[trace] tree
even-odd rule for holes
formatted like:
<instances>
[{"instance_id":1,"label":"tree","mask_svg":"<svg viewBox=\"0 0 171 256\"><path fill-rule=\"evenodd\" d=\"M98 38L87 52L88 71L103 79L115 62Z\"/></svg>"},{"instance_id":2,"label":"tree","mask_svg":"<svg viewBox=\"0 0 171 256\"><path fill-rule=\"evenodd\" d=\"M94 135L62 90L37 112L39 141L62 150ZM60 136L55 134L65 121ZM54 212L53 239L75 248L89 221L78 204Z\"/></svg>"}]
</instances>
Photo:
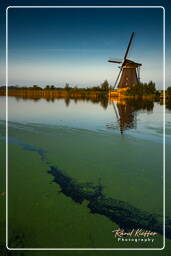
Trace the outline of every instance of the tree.
<instances>
[{"instance_id":1,"label":"tree","mask_svg":"<svg viewBox=\"0 0 171 256\"><path fill-rule=\"evenodd\" d=\"M148 83L139 83L133 86L127 90L126 94L131 95L136 95L140 96L145 95L155 94L156 93L155 84L155 83L151 81Z\"/></svg>"},{"instance_id":2,"label":"tree","mask_svg":"<svg viewBox=\"0 0 171 256\"><path fill-rule=\"evenodd\" d=\"M32 89L39 89L39 87L40 86L36 85L31 86L34 88Z\"/></svg>"},{"instance_id":3,"label":"tree","mask_svg":"<svg viewBox=\"0 0 171 256\"><path fill-rule=\"evenodd\" d=\"M109 89L109 84L107 80L105 80L101 85L101 89L104 91L108 91Z\"/></svg>"},{"instance_id":4,"label":"tree","mask_svg":"<svg viewBox=\"0 0 171 256\"><path fill-rule=\"evenodd\" d=\"M69 90L70 88L69 83L66 83L64 88L65 90Z\"/></svg>"},{"instance_id":5,"label":"tree","mask_svg":"<svg viewBox=\"0 0 171 256\"><path fill-rule=\"evenodd\" d=\"M56 88L54 87L56 86L52 85L51 84L50 89L54 90Z\"/></svg>"},{"instance_id":6,"label":"tree","mask_svg":"<svg viewBox=\"0 0 171 256\"><path fill-rule=\"evenodd\" d=\"M166 91L168 96L170 97L171 95L171 86L169 86Z\"/></svg>"},{"instance_id":7,"label":"tree","mask_svg":"<svg viewBox=\"0 0 171 256\"><path fill-rule=\"evenodd\" d=\"M48 90L50 89L50 86L48 85L46 85L45 89Z\"/></svg>"},{"instance_id":8,"label":"tree","mask_svg":"<svg viewBox=\"0 0 171 256\"><path fill-rule=\"evenodd\" d=\"M147 90L148 94L154 94L156 90L155 87L155 83L151 81L147 84ZM146 88L145 87L145 89L146 89Z\"/></svg>"},{"instance_id":9,"label":"tree","mask_svg":"<svg viewBox=\"0 0 171 256\"><path fill-rule=\"evenodd\" d=\"M74 86L74 90L77 90L79 88L76 86Z\"/></svg>"}]
</instances>

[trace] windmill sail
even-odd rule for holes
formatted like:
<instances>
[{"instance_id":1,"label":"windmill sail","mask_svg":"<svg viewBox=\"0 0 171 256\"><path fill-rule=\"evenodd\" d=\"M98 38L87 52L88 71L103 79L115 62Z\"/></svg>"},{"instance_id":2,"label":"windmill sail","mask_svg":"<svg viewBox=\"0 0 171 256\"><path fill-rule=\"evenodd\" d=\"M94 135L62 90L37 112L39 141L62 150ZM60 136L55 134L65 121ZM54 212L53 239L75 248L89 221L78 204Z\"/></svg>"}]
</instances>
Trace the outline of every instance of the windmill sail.
<instances>
[{"instance_id":1,"label":"windmill sail","mask_svg":"<svg viewBox=\"0 0 171 256\"><path fill-rule=\"evenodd\" d=\"M117 63L119 64L123 62L121 59L113 58L109 58L108 62Z\"/></svg>"},{"instance_id":2,"label":"windmill sail","mask_svg":"<svg viewBox=\"0 0 171 256\"><path fill-rule=\"evenodd\" d=\"M130 38L130 41L129 41L127 49L125 53L124 59L125 61L128 55L128 51L129 52L132 41L134 36L134 32L132 32L132 34Z\"/></svg>"}]
</instances>

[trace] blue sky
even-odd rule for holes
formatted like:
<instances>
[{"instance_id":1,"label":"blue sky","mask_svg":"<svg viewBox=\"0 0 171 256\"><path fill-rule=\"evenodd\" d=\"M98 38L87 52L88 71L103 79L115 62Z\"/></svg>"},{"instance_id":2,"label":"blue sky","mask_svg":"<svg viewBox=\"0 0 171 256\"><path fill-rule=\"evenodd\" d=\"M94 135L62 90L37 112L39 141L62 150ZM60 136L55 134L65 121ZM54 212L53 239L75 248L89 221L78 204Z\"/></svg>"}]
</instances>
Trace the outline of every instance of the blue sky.
<instances>
[{"instance_id":1,"label":"blue sky","mask_svg":"<svg viewBox=\"0 0 171 256\"><path fill-rule=\"evenodd\" d=\"M145 82L151 80L155 81L158 88L162 88L163 62L162 58L163 40L163 10L160 8L119 8L73 8L51 8L47 9L33 8L10 8L8 12L9 22L9 84L18 85L27 85L38 84L42 86L49 84L60 86L68 82L72 85L83 86L97 85L106 79L113 85L118 72L118 65L107 62L108 57L113 57L122 58L128 43L129 37L134 30L136 34L130 51L129 58L142 63L141 76L141 80ZM2 73L1 84L4 83L4 70ZM4 59L5 54L5 50L2 54ZM170 81L166 79L166 85Z\"/></svg>"}]
</instances>

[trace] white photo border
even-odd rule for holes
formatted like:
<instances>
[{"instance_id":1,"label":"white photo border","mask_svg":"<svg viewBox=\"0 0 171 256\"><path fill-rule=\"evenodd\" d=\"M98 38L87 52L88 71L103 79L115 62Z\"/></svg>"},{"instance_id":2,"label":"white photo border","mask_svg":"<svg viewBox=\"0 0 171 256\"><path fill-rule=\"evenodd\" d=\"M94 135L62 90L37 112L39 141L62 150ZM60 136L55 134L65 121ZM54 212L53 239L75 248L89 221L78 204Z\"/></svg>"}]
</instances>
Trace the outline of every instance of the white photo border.
<instances>
[{"instance_id":1,"label":"white photo border","mask_svg":"<svg viewBox=\"0 0 171 256\"><path fill-rule=\"evenodd\" d=\"M165 191L165 8L162 6L8 6L6 9L6 247L8 250L15 251L19 250L32 251L32 250L37 251L46 251L77 250L104 250L108 251L117 250L164 250L165 246ZM163 247L159 248L10 248L8 245L8 10L14 8L155 8L153 9L159 8L163 10L163 88L164 92L163 113Z\"/></svg>"}]
</instances>

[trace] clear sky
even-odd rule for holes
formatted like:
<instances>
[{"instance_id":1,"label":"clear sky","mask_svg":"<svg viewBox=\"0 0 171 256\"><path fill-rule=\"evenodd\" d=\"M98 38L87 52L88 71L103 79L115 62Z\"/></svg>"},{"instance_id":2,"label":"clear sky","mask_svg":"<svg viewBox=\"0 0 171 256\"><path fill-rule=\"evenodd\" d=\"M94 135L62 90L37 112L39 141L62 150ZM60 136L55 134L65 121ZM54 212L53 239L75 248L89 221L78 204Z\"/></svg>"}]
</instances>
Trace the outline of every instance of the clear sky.
<instances>
[{"instance_id":1,"label":"clear sky","mask_svg":"<svg viewBox=\"0 0 171 256\"><path fill-rule=\"evenodd\" d=\"M162 88L163 50L163 10L160 8L129 8L120 9L110 8L101 9L97 8L62 8L52 8L46 9L38 8L10 8L8 12L9 22L9 84L16 85L29 85L37 84L43 86L48 84L51 85L62 86L67 82L72 85L83 86L97 85L106 79L113 85L119 70L117 64L107 63L108 57L123 58L130 36L133 30L136 34L129 54L129 58L142 64L141 73L141 80L144 82L151 80L155 81L158 88Z\"/></svg>"}]
</instances>

